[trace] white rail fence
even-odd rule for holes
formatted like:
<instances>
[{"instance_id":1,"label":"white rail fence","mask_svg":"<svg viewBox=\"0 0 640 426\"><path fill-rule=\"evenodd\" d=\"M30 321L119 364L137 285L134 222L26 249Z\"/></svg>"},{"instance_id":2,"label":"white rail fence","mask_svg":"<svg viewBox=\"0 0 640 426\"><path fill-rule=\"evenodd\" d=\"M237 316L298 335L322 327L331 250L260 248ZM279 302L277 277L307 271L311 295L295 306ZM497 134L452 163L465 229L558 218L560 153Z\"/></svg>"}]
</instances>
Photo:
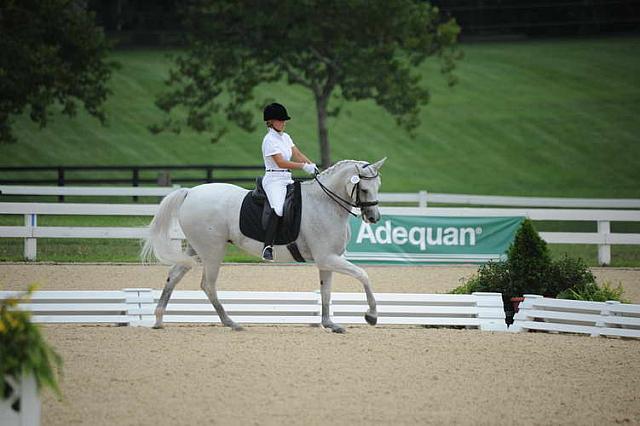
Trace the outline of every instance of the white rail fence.
<instances>
[{"instance_id":1,"label":"white rail fence","mask_svg":"<svg viewBox=\"0 0 640 426\"><path fill-rule=\"evenodd\" d=\"M581 301L547 298L537 295L525 295L525 300L520 304L519 311L514 317L514 322L508 330L515 332L534 330L553 332L579 333L594 336L625 337L640 338L640 304L622 304L616 301L598 302Z\"/></svg>"},{"instance_id":2,"label":"white rail fence","mask_svg":"<svg viewBox=\"0 0 640 426\"><path fill-rule=\"evenodd\" d=\"M19 309L29 310L35 323L101 323L138 326L151 326L154 322L154 310L162 292L146 288L132 288L119 291L34 291L30 302L18 305ZM470 295L383 293L376 293L378 312L378 324L448 326L460 326L490 331L507 331L502 299L500 293L475 293ZM218 295L226 310L236 322L247 324L321 324L321 297L319 292L277 292L219 291ZM174 291L164 317L165 323L220 323L218 316L203 291ZM330 308L334 319L341 324L365 324L364 315L368 307L365 295L361 293L333 293ZM0 292L0 298L17 297L21 292Z\"/></svg>"},{"instance_id":3,"label":"white rail fence","mask_svg":"<svg viewBox=\"0 0 640 426\"><path fill-rule=\"evenodd\" d=\"M567 232L540 232L541 237L550 244L598 244L598 259L600 264L609 264L611 260L611 245L618 244L640 245L640 234L622 233L611 233L610 223L615 221L634 222L640 221L640 210L551 209L509 208L431 208L409 207L381 207L381 214L398 215L459 217L498 217L521 216L536 220L571 221L588 221L597 222L597 233ZM144 238L147 234L147 227L68 227L38 226L38 215L153 216L159 206L155 204L103 204L81 203L0 203L0 215L24 215L24 226L0 226L0 238L25 238L24 257L28 260L37 260L37 238L114 238L135 239ZM171 235L177 245L184 236L181 231L176 229Z\"/></svg>"},{"instance_id":4,"label":"white rail fence","mask_svg":"<svg viewBox=\"0 0 640 426\"><path fill-rule=\"evenodd\" d=\"M17 308L29 311L35 323L81 323L150 326L154 323L154 310L162 292L148 288L130 288L117 291L36 291L27 303L19 304ZM456 326L491 331L507 331L502 296L498 293L474 293L470 295L388 293L376 293L380 325ZM614 337L640 338L640 305L615 302L592 302L545 298L535 295L526 295L508 332L522 332L532 330ZM219 298L235 321L245 324L303 324L318 325L321 321L321 297L319 292L283 292L219 291ZM165 323L221 323L203 291L174 291L164 317ZM363 316L368 306L364 293L339 293L332 293L331 313L336 321L343 324L365 324ZM22 292L2 291L0 299L20 296Z\"/></svg>"},{"instance_id":5,"label":"white rail fence","mask_svg":"<svg viewBox=\"0 0 640 426\"><path fill-rule=\"evenodd\" d=\"M542 197L493 196L460 194L432 193L425 191L420 191L416 193L381 193L379 199L381 203L417 203L417 207L428 207L428 203L462 205L524 207L567 208L628 209L640 209L640 199L592 199L576 198ZM177 185L171 187L76 187L0 185L0 195L43 196L165 196L181 186Z\"/></svg>"},{"instance_id":6,"label":"white rail fence","mask_svg":"<svg viewBox=\"0 0 640 426\"><path fill-rule=\"evenodd\" d=\"M163 197L181 187L178 184L171 187L88 187L80 186L76 187L48 186L24 186L0 185L0 195L41 196L138 196L156 196Z\"/></svg>"}]
</instances>

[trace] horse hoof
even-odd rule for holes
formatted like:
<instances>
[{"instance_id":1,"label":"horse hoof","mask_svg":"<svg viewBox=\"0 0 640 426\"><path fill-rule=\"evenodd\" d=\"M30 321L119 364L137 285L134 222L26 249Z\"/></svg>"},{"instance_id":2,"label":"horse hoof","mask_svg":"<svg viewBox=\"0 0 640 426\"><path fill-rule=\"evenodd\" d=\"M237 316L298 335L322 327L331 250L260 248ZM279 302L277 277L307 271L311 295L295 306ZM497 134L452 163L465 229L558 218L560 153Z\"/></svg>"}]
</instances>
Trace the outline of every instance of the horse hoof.
<instances>
[{"instance_id":1,"label":"horse hoof","mask_svg":"<svg viewBox=\"0 0 640 426\"><path fill-rule=\"evenodd\" d=\"M373 326L377 324L377 317L376 315L372 315L368 313L365 314L365 319L368 324Z\"/></svg>"},{"instance_id":2,"label":"horse hoof","mask_svg":"<svg viewBox=\"0 0 640 426\"><path fill-rule=\"evenodd\" d=\"M325 331L329 331L335 333L342 334L346 332L345 328L336 324L331 324L327 325L321 325L321 326Z\"/></svg>"},{"instance_id":3,"label":"horse hoof","mask_svg":"<svg viewBox=\"0 0 640 426\"><path fill-rule=\"evenodd\" d=\"M156 324L151 328L154 329L158 330L160 329L164 329L164 325L162 324Z\"/></svg>"},{"instance_id":4,"label":"horse hoof","mask_svg":"<svg viewBox=\"0 0 640 426\"><path fill-rule=\"evenodd\" d=\"M235 325L230 327L232 328L232 331L245 331L245 328L243 326Z\"/></svg>"}]
</instances>

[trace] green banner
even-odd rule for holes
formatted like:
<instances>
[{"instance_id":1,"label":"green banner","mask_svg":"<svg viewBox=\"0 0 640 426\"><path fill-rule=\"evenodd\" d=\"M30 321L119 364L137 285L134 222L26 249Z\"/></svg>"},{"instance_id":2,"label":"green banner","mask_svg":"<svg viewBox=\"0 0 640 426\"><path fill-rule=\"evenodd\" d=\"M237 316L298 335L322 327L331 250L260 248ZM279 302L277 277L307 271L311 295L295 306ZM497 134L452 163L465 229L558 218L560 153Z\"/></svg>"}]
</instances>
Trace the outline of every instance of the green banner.
<instances>
[{"instance_id":1,"label":"green banner","mask_svg":"<svg viewBox=\"0 0 640 426\"><path fill-rule=\"evenodd\" d=\"M418 264L441 263L482 263L506 259L506 253L524 217L439 217L417 216L385 215L378 224L366 224L359 218L350 218L351 237L345 255L350 260L359 263L411 263Z\"/></svg>"}]
</instances>

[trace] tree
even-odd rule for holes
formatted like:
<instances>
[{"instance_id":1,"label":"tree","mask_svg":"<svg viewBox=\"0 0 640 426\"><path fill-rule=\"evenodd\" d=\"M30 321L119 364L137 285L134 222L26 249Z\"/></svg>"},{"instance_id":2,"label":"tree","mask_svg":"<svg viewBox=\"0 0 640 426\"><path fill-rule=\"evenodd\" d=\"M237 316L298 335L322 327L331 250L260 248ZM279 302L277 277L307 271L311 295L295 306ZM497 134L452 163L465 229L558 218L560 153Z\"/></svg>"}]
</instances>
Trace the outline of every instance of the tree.
<instances>
[{"instance_id":1,"label":"tree","mask_svg":"<svg viewBox=\"0 0 640 426\"><path fill-rule=\"evenodd\" d=\"M75 116L78 102L82 103L87 112L104 122L105 118L103 104L110 92L106 86L114 64L106 61L109 46L103 33L95 24L93 14L88 12L84 1L72 0L0 0L0 90L0 143L16 142L12 130L13 118L28 110L31 119L42 127L46 126L49 116L48 108L58 103L65 115Z\"/></svg>"},{"instance_id":2,"label":"tree","mask_svg":"<svg viewBox=\"0 0 640 426\"><path fill-rule=\"evenodd\" d=\"M546 242L539 235L530 219L525 219L516 234L513 242L508 251L508 265L510 278L509 291L515 296L519 296L527 293L544 295L549 281L549 274L552 269L552 261L549 249Z\"/></svg>"},{"instance_id":3,"label":"tree","mask_svg":"<svg viewBox=\"0 0 640 426\"><path fill-rule=\"evenodd\" d=\"M194 0L185 9L185 22L189 43L187 52L178 58L167 82L171 89L158 97L156 104L168 114L166 120L150 128L154 132L170 129L177 132L184 123L199 132L208 131L213 132L212 142L218 141L227 129L217 122L223 117L248 131L255 130L253 117L257 116L254 100L254 89L258 84L286 79L287 83L300 85L310 90L315 100L322 165L326 167L331 163L327 119L339 115L339 108L329 108L332 96L351 101L371 99L395 117L398 124L410 131L419 125L418 115L420 108L428 102L429 93L421 84L421 77L414 69L429 57L436 56L441 60L441 69L452 85L456 80L451 73L458 55L456 44L459 28L453 19L444 18L438 9L424 2L409 0L374 1L368 0L241 0ZM180 120L168 113L178 106L186 108L186 119Z\"/></svg>"}]
</instances>

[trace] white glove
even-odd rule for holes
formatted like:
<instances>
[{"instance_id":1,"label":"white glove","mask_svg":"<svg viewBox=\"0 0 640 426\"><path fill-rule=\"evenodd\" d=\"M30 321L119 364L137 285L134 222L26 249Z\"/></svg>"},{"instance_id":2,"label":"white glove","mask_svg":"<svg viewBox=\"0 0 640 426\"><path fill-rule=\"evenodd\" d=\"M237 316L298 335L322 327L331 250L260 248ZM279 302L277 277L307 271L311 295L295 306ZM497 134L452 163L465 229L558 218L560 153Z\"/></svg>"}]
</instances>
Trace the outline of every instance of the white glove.
<instances>
[{"instance_id":1,"label":"white glove","mask_svg":"<svg viewBox=\"0 0 640 426\"><path fill-rule=\"evenodd\" d=\"M311 163L304 163L303 167L302 168L305 172L311 175L314 175L316 172L317 168L315 164Z\"/></svg>"}]
</instances>

